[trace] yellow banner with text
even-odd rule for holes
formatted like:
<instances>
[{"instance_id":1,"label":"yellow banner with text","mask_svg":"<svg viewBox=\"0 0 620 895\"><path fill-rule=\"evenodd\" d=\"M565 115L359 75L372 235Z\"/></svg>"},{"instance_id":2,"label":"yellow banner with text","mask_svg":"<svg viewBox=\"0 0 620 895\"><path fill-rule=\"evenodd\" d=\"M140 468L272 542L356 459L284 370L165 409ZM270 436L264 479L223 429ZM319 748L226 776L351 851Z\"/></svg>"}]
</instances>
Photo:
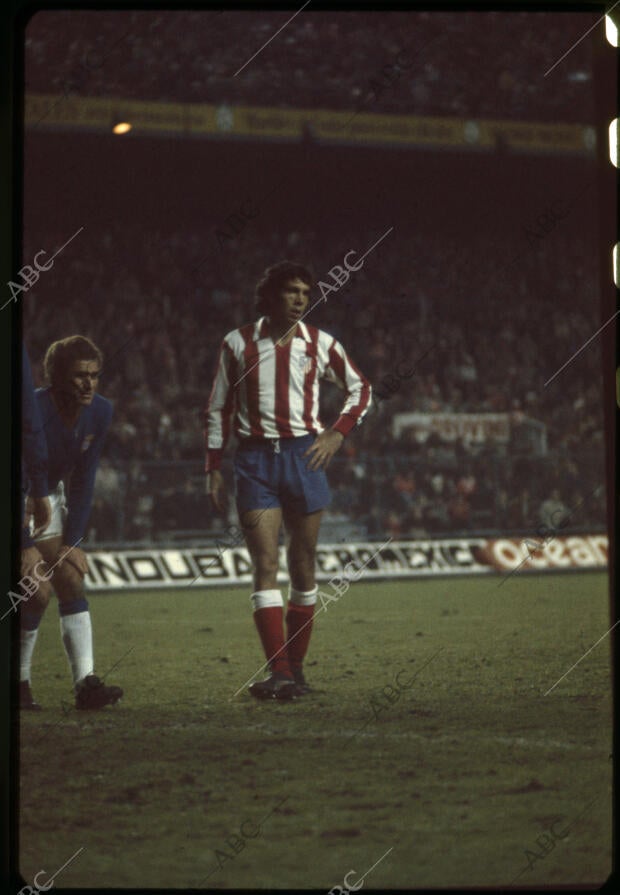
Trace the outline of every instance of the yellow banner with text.
<instances>
[{"instance_id":1,"label":"yellow banner with text","mask_svg":"<svg viewBox=\"0 0 620 895\"><path fill-rule=\"evenodd\" d=\"M487 151L502 147L518 152L569 153L594 155L597 134L593 127L577 124L561 124L424 116L372 114L352 110L294 109L188 103L166 103L104 98L90 98L36 94L25 94L25 125L30 130L57 130L111 132L113 127L122 122L130 124L133 135L174 134L219 139L259 139L294 142L304 139L325 143L365 145L381 145Z\"/></svg>"}]
</instances>

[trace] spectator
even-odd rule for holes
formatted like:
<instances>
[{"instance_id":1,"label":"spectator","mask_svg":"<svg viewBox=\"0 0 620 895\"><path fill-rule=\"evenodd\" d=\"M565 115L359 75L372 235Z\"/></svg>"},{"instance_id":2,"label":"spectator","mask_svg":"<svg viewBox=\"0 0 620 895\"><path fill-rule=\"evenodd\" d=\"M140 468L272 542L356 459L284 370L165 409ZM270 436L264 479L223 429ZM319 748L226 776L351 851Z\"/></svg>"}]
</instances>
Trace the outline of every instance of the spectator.
<instances>
[{"instance_id":1,"label":"spectator","mask_svg":"<svg viewBox=\"0 0 620 895\"><path fill-rule=\"evenodd\" d=\"M539 517L541 524L551 531L558 530L563 520L568 516L569 511L561 499L560 494L558 489L552 489L550 496L540 506L539 513Z\"/></svg>"}]
</instances>

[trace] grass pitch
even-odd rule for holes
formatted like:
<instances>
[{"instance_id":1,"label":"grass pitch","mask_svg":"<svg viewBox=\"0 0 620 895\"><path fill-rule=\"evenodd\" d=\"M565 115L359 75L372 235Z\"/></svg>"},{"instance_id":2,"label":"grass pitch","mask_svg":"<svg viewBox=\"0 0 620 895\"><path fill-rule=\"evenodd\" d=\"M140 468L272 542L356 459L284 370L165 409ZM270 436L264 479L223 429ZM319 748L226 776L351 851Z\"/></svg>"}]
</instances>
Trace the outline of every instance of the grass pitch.
<instances>
[{"instance_id":1,"label":"grass pitch","mask_svg":"<svg viewBox=\"0 0 620 895\"><path fill-rule=\"evenodd\" d=\"M499 588L499 577L356 584L317 618L305 671L316 692L293 703L258 703L240 688L263 663L246 589L131 592L91 596L97 672L109 681L125 687L124 701L101 712L79 713L73 708L68 667L60 641L54 605L43 620L33 666L33 692L45 711L21 715L20 868L28 884L42 867L51 875L80 848L84 849L56 880L59 887L256 888L322 888L354 883L374 865L363 886L373 889L460 886L599 884L611 873L611 702L609 637L605 638L545 697L545 692L610 628L606 574L513 576Z\"/></svg>"}]
</instances>

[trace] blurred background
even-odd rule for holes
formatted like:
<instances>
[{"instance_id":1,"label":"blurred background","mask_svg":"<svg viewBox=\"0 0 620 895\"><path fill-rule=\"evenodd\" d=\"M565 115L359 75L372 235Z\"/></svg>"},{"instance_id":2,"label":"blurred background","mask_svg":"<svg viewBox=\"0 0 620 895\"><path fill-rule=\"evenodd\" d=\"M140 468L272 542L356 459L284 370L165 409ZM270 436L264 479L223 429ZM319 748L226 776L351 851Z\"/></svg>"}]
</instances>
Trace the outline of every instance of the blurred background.
<instances>
[{"instance_id":1,"label":"blurred background","mask_svg":"<svg viewBox=\"0 0 620 895\"><path fill-rule=\"evenodd\" d=\"M203 418L221 340L227 331L254 319L253 290L265 267L286 257L309 265L322 282L350 249L362 254L393 227L350 280L305 319L337 337L380 393L383 377L414 368L349 437L329 468L333 499L322 529L322 539L528 534L577 507L566 528L594 533L605 531L605 493L588 496L605 479L601 348L597 339L545 387L545 383L600 326L593 44L586 38L547 76L543 75L597 19L589 13L324 12L307 7L249 62L290 16L290 12L38 12L25 31L25 136L23 264L43 248L49 255L83 228L21 302L25 337L39 386L45 349L54 340L77 332L92 338L106 355L100 391L115 404L115 416L99 471L88 539L90 545L205 544L236 518L232 499L226 517L214 514L205 495ZM337 418L343 393L326 384L322 418L327 426Z\"/></svg>"}]
</instances>

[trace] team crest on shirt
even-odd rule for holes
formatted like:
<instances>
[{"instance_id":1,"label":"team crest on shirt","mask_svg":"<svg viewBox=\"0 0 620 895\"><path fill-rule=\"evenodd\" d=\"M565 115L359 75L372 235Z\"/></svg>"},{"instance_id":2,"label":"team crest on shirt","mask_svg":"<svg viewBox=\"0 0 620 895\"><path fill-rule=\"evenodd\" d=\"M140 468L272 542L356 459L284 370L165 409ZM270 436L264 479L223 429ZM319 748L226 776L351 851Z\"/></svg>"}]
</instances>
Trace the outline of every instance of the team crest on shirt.
<instances>
[{"instance_id":1,"label":"team crest on shirt","mask_svg":"<svg viewBox=\"0 0 620 895\"><path fill-rule=\"evenodd\" d=\"M87 451L91 445L93 440L94 440L95 436L94 434L90 434L85 437L81 445L81 452Z\"/></svg>"},{"instance_id":2,"label":"team crest on shirt","mask_svg":"<svg viewBox=\"0 0 620 895\"><path fill-rule=\"evenodd\" d=\"M299 365L301 370L304 375L306 375L311 371L312 367L312 358L306 355L302 355L299 359Z\"/></svg>"}]
</instances>

